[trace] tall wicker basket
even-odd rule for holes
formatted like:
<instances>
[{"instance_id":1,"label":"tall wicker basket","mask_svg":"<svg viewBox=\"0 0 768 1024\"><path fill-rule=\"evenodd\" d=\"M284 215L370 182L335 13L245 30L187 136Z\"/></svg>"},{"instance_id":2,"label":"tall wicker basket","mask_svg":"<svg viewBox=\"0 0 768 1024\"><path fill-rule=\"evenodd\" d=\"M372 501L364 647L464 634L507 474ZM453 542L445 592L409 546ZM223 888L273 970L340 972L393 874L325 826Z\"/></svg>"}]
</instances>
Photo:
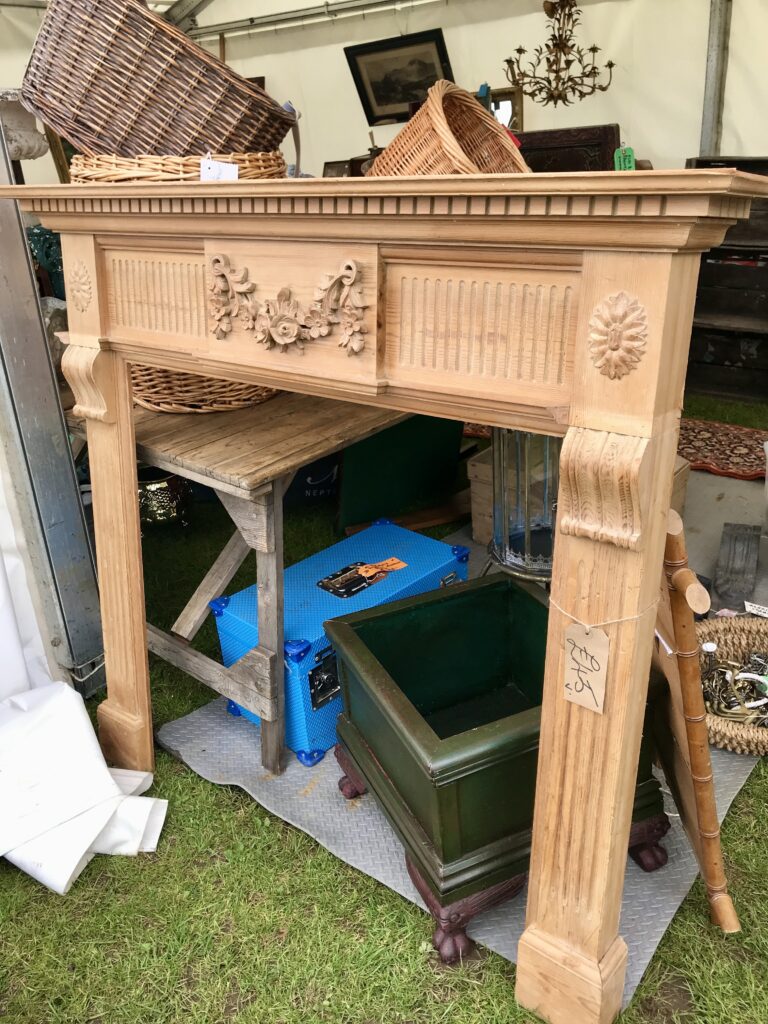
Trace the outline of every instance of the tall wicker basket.
<instances>
[{"instance_id":1,"label":"tall wicker basket","mask_svg":"<svg viewBox=\"0 0 768 1024\"><path fill-rule=\"evenodd\" d=\"M22 84L22 100L27 108L72 143L81 153L137 156L144 154L202 155L208 152L268 152L276 149L296 122L296 115L277 104L263 90L241 78L165 20L148 10L143 0L50 0Z\"/></svg>"},{"instance_id":2,"label":"tall wicker basket","mask_svg":"<svg viewBox=\"0 0 768 1024\"><path fill-rule=\"evenodd\" d=\"M528 167L518 148L504 127L469 93L450 82L442 80L430 88L425 103L384 151L376 159L365 176L391 176L529 172Z\"/></svg>"}]
</instances>

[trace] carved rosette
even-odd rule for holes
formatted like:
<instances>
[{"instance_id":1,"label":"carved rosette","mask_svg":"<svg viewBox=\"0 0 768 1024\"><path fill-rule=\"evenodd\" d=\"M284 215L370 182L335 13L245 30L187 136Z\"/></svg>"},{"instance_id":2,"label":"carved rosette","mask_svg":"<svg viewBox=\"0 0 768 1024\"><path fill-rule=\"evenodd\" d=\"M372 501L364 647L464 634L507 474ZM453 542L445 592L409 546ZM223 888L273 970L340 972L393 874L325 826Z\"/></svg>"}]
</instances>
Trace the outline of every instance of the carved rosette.
<instances>
[{"instance_id":1,"label":"carved rosette","mask_svg":"<svg viewBox=\"0 0 768 1024\"><path fill-rule=\"evenodd\" d=\"M300 352L307 343L330 335L339 324L340 330L339 346L346 348L349 355L362 352L365 346L365 334L369 331L363 319L367 308L359 281L360 271L353 261L344 262L337 274L326 275L316 291L314 300L308 308L302 307L287 287L280 290L276 298L260 302L255 298L256 284L249 280L249 269L234 270L228 257L217 253L210 260L212 279L210 312L215 321L214 334L221 341L232 332L236 318L245 330L252 333L255 341L270 349L277 346L283 353L295 347Z\"/></svg>"},{"instance_id":2,"label":"carved rosette","mask_svg":"<svg viewBox=\"0 0 768 1024\"><path fill-rule=\"evenodd\" d=\"M612 380L622 378L635 369L645 352L647 346L648 328L647 312L637 299L622 291L607 298L596 307L589 324L590 331L589 335L590 351L594 365Z\"/></svg>"},{"instance_id":3,"label":"carved rosette","mask_svg":"<svg viewBox=\"0 0 768 1024\"><path fill-rule=\"evenodd\" d=\"M81 261L77 261L72 267L68 275L66 291L68 299L80 313L85 313L91 304L93 293L92 281L86 265Z\"/></svg>"}]
</instances>

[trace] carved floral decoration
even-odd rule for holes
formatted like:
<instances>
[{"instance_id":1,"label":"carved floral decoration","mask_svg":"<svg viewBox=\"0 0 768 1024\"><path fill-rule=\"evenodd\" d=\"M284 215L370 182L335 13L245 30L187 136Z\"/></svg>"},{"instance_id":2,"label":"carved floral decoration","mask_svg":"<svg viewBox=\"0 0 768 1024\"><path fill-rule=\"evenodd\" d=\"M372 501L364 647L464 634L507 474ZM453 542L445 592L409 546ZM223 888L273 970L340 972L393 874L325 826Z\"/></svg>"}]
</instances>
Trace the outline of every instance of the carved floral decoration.
<instances>
[{"instance_id":1,"label":"carved floral decoration","mask_svg":"<svg viewBox=\"0 0 768 1024\"><path fill-rule=\"evenodd\" d=\"M646 309L636 299L622 291L607 298L596 307L589 324L590 331L589 335L590 351L594 365L605 375L612 379L620 379L635 369L645 352L647 346L648 324Z\"/></svg>"},{"instance_id":2,"label":"carved floral decoration","mask_svg":"<svg viewBox=\"0 0 768 1024\"><path fill-rule=\"evenodd\" d=\"M73 266L68 276L66 292L68 298L80 313L85 313L89 307L92 300L93 290L90 275L86 266L82 261L77 261Z\"/></svg>"},{"instance_id":3,"label":"carved floral decoration","mask_svg":"<svg viewBox=\"0 0 768 1024\"><path fill-rule=\"evenodd\" d=\"M287 287L280 290L276 298L260 301L255 297L256 283L249 280L247 267L237 271L232 268L230 258L218 253L211 258L212 285L211 314L215 321L214 335L221 341L231 334L236 318L247 332L252 332L255 340L270 349L276 346L286 353L292 346L302 351L305 344L330 335L336 325L340 326L339 346L347 349L348 354L363 352L366 335L368 329L364 321L366 307L359 281L359 269L353 261L345 261L337 274L326 275L316 291L314 300L308 308L302 307Z\"/></svg>"}]
</instances>

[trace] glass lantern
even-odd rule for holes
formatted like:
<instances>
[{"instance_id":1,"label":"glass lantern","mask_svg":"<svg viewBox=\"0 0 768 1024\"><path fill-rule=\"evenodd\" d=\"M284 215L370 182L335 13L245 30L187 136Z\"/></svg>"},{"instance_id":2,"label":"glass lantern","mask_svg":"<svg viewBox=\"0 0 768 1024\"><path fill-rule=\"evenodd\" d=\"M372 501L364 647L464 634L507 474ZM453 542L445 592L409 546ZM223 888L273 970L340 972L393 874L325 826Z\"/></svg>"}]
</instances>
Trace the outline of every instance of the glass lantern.
<instances>
[{"instance_id":1,"label":"glass lantern","mask_svg":"<svg viewBox=\"0 0 768 1024\"><path fill-rule=\"evenodd\" d=\"M493 485L494 489L492 559L512 574L530 580L544 582L551 580L559 474L559 464L562 439L533 433L495 428L493 432Z\"/></svg>"}]
</instances>

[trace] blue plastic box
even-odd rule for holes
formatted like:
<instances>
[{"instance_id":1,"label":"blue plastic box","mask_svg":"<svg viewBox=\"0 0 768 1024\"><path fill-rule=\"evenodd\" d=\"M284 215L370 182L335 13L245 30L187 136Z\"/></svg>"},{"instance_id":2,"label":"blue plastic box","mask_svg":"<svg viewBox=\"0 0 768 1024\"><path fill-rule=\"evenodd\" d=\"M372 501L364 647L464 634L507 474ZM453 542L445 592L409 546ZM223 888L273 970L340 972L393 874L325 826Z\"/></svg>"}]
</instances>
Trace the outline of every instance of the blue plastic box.
<instances>
[{"instance_id":1,"label":"blue plastic box","mask_svg":"<svg viewBox=\"0 0 768 1024\"><path fill-rule=\"evenodd\" d=\"M307 766L318 762L336 742L336 720L342 708L334 655L322 625L329 619L423 593L467 578L468 548L449 546L383 520L285 570L284 637L285 641L286 743ZM229 597L216 598L210 605L216 620L224 664L228 668L258 644L257 589L255 585ZM258 723L258 717L230 701L229 710Z\"/></svg>"}]
</instances>

